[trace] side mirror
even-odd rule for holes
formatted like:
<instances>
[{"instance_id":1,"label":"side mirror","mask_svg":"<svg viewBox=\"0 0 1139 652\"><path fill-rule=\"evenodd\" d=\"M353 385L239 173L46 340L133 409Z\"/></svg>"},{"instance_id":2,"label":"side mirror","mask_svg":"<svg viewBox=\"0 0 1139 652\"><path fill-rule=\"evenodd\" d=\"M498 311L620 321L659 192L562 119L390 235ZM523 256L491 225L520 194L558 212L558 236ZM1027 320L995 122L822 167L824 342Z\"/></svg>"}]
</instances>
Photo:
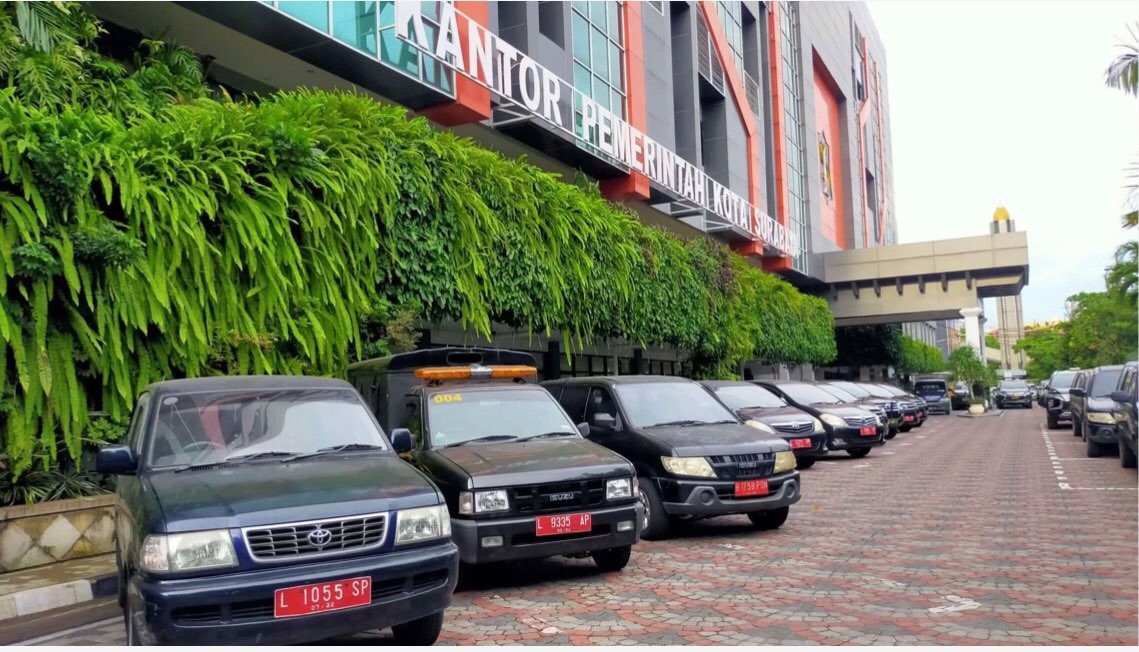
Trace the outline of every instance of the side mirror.
<instances>
[{"instance_id":1,"label":"side mirror","mask_svg":"<svg viewBox=\"0 0 1139 652\"><path fill-rule=\"evenodd\" d=\"M391 440L393 448L398 455L409 451L414 447L410 430L406 428L394 428L391 433Z\"/></svg>"},{"instance_id":2,"label":"side mirror","mask_svg":"<svg viewBox=\"0 0 1139 652\"><path fill-rule=\"evenodd\" d=\"M1087 395L1084 389L1074 387L1069 390L1069 396L1080 397L1082 398L1087 396Z\"/></svg>"},{"instance_id":3,"label":"side mirror","mask_svg":"<svg viewBox=\"0 0 1139 652\"><path fill-rule=\"evenodd\" d=\"M1134 402L1133 398L1125 391L1119 390L1111 392L1110 397L1115 402L1126 404L1130 404Z\"/></svg>"},{"instance_id":4,"label":"side mirror","mask_svg":"<svg viewBox=\"0 0 1139 652\"><path fill-rule=\"evenodd\" d=\"M616 419L614 416L607 413L595 413L589 423L591 429L595 429L601 432L612 432L616 427Z\"/></svg>"},{"instance_id":5,"label":"side mirror","mask_svg":"<svg viewBox=\"0 0 1139 652\"><path fill-rule=\"evenodd\" d=\"M576 424L576 426L580 434L584 437L588 437L590 433L591 429L589 424L584 422Z\"/></svg>"},{"instance_id":6,"label":"side mirror","mask_svg":"<svg viewBox=\"0 0 1139 652\"><path fill-rule=\"evenodd\" d=\"M103 474L124 475L134 474L138 467L138 460L135 451L128 445L121 444L103 447L98 452L96 458L96 471Z\"/></svg>"}]
</instances>

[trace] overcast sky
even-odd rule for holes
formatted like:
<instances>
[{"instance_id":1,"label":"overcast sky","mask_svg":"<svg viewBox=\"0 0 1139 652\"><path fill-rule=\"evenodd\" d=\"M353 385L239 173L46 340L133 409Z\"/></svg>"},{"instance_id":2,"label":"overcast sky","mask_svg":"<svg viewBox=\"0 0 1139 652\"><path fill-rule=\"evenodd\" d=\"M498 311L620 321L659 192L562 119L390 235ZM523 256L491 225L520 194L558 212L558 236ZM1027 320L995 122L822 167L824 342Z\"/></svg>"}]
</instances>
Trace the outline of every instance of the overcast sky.
<instances>
[{"instance_id":1,"label":"overcast sky","mask_svg":"<svg viewBox=\"0 0 1139 652\"><path fill-rule=\"evenodd\" d=\"M1126 235L1118 225L1124 199L1124 168L1139 162L1139 101L1104 85L1104 71L1139 20L1139 2L922 2L880 0L868 2L886 49L892 138L893 177L899 238L902 243L985 234L997 204L1007 207L1018 231L1028 231L1031 284L1022 292L1025 322L1062 318L1064 299L1075 292L1103 290L1103 268ZM987 328L996 327L996 306L986 305Z\"/></svg>"}]
</instances>

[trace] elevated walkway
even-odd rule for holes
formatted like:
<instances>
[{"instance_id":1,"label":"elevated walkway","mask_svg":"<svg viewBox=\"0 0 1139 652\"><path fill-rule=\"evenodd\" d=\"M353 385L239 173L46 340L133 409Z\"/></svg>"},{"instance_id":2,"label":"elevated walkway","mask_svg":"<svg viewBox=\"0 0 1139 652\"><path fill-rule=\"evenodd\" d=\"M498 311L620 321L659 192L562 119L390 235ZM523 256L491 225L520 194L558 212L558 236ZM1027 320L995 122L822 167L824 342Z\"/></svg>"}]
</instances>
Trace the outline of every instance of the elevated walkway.
<instances>
[{"instance_id":1,"label":"elevated walkway","mask_svg":"<svg viewBox=\"0 0 1139 652\"><path fill-rule=\"evenodd\" d=\"M849 326L962 318L962 309L977 308L983 299L1017 295L1029 282L1027 233L1014 231L987 235L826 253L822 257L825 295L835 316L836 326Z\"/></svg>"}]
</instances>

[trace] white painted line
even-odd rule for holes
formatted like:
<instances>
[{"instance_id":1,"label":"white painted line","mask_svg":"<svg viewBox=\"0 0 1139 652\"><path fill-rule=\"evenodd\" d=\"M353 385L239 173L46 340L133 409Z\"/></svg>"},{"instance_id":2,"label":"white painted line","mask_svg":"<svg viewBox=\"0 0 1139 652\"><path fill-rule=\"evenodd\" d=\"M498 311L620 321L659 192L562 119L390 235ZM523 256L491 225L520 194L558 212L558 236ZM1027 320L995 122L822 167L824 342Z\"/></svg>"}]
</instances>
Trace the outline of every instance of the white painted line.
<instances>
[{"instance_id":1,"label":"white painted line","mask_svg":"<svg viewBox=\"0 0 1139 652\"><path fill-rule=\"evenodd\" d=\"M894 455L897 453L895 452L888 451L884 451L879 454L884 455Z\"/></svg>"},{"instance_id":2,"label":"white painted line","mask_svg":"<svg viewBox=\"0 0 1139 652\"><path fill-rule=\"evenodd\" d=\"M116 617L80 626L32 639L12 644L13 645L24 646L35 645L55 639L64 637L70 634L85 630L97 628L111 623L117 621L122 622L122 617Z\"/></svg>"},{"instance_id":3,"label":"white painted line","mask_svg":"<svg viewBox=\"0 0 1139 652\"><path fill-rule=\"evenodd\" d=\"M981 604L973 600L953 595L948 595L943 598L947 601L956 603L952 605L928 608L928 611L932 613L944 613L975 609L979 608Z\"/></svg>"}]
</instances>

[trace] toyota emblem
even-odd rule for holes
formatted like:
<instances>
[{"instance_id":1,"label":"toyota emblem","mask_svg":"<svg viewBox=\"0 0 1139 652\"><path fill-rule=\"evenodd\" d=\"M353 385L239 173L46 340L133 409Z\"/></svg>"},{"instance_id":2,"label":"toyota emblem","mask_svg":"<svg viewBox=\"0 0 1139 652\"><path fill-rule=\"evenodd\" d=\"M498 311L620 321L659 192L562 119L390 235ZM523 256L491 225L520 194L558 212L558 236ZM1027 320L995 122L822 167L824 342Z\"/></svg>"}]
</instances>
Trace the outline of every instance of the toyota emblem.
<instances>
[{"instance_id":1,"label":"toyota emblem","mask_svg":"<svg viewBox=\"0 0 1139 652\"><path fill-rule=\"evenodd\" d=\"M309 543L319 548L322 548L330 542L332 538L332 532L322 526L319 526L310 532L307 536Z\"/></svg>"}]
</instances>

